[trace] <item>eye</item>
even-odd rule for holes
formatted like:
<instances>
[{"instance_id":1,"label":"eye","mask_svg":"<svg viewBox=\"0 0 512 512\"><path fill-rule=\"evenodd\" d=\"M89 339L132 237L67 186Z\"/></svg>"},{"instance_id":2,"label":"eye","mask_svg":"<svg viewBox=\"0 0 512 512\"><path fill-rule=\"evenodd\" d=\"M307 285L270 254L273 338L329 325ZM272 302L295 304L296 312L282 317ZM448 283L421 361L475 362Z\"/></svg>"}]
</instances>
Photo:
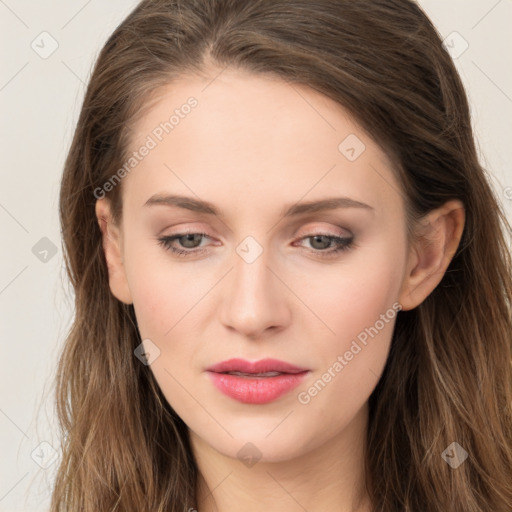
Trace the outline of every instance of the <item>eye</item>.
<instances>
[{"instance_id":1,"label":"eye","mask_svg":"<svg viewBox=\"0 0 512 512\"><path fill-rule=\"evenodd\" d=\"M191 254L197 254L201 253L206 249L194 250L198 247L197 242L200 242L202 237L210 238L206 233L180 233L171 236L167 236L159 238L158 241L164 248L181 257L185 257ZM184 250L174 246L173 242L178 239L180 243L183 243L185 248L190 250Z\"/></svg>"},{"instance_id":2,"label":"eye","mask_svg":"<svg viewBox=\"0 0 512 512\"><path fill-rule=\"evenodd\" d=\"M201 238L211 238L205 233L200 232L192 233L180 233L170 236L158 238L158 243L168 250L180 257L185 257L200 254L207 250L200 247ZM342 251L346 251L355 247L354 237L345 238L332 235L319 233L320 234L309 235L301 238L301 240L311 240L312 249L309 251L324 257L333 257ZM173 244L176 240L183 248L177 247Z\"/></svg>"},{"instance_id":3,"label":"eye","mask_svg":"<svg viewBox=\"0 0 512 512\"><path fill-rule=\"evenodd\" d=\"M304 237L300 240L310 240L310 244L313 248L314 253L326 258L335 256L341 252L346 251L355 247L354 237L345 238L327 234L317 234ZM331 250L324 250L329 248Z\"/></svg>"}]
</instances>

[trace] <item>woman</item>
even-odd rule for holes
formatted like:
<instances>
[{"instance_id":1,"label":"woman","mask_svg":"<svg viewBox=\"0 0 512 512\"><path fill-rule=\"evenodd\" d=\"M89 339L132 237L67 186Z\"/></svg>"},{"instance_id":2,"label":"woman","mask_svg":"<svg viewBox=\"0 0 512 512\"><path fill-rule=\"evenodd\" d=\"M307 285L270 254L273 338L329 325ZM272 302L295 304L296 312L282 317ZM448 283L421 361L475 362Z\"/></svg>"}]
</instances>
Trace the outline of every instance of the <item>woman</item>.
<instances>
[{"instance_id":1,"label":"woman","mask_svg":"<svg viewBox=\"0 0 512 512\"><path fill-rule=\"evenodd\" d=\"M511 229L477 159L466 94L452 62L432 24L414 1L402 0L353 1L267 0L145 0L122 22L103 47L93 71L63 174L60 211L67 270L76 293L76 316L59 364L57 410L65 439L50 510L138 511L325 510L353 512L440 511L503 512L512 510L512 265L504 233Z\"/></svg>"}]
</instances>

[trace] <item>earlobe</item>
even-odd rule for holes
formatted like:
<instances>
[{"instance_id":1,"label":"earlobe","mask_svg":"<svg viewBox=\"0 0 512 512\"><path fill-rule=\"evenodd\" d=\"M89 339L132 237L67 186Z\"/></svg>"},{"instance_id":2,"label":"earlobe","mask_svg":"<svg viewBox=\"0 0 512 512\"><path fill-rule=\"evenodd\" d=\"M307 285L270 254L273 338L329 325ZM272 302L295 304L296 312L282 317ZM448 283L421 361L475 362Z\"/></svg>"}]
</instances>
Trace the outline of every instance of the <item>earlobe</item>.
<instances>
[{"instance_id":1,"label":"earlobe","mask_svg":"<svg viewBox=\"0 0 512 512\"><path fill-rule=\"evenodd\" d=\"M113 223L112 218L109 199L101 198L96 201L95 209L96 215L102 234L102 245L108 270L109 278L109 285L111 292L117 299L126 304L133 304L126 276L123 258L122 237L121 231L119 227Z\"/></svg>"},{"instance_id":2,"label":"earlobe","mask_svg":"<svg viewBox=\"0 0 512 512\"><path fill-rule=\"evenodd\" d=\"M417 240L411 248L406 271L400 294L399 301L404 311L415 308L425 300L441 281L458 248L463 232L465 221L465 213L463 204L457 200L450 200L441 207L429 213L421 222Z\"/></svg>"}]
</instances>

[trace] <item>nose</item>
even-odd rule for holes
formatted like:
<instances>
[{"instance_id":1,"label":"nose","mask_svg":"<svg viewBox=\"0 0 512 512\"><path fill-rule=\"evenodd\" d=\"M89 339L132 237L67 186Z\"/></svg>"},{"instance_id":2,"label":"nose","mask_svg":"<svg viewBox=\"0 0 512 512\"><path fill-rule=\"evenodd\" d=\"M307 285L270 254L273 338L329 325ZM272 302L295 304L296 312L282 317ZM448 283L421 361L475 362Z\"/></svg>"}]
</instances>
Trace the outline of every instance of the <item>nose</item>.
<instances>
[{"instance_id":1,"label":"nose","mask_svg":"<svg viewBox=\"0 0 512 512\"><path fill-rule=\"evenodd\" d=\"M236 252L234 256L234 268L229 274L226 286L222 291L223 295L221 302L221 321L228 329L237 331L240 335L253 339L260 339L266 336L266 331L276 331L284 329L290 320L291 312L287 301L290 294L287 290L283 277L279 275L279 268L270 261L268 252L265 248L262 253L252 262L247 261Z\"/></svg>"}]
</instances>

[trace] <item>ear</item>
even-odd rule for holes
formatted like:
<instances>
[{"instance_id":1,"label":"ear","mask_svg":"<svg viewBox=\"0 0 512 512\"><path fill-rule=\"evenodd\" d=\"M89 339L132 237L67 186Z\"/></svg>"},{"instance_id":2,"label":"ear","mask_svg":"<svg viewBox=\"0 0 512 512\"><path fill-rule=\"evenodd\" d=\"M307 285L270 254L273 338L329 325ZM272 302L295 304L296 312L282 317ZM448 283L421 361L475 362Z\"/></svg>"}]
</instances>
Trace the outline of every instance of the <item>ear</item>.
<instances>
[{"instance_id":1,"label":"ear","mask_svg":"<svg viewBox=\"0 0 512 512\"><path fill-rule=\"evenodd\" d=\"M110 201L106 198L102 198L97 200L95 207L96 216L102 233L102 243L108 269L109 279L109 286L112 293L117 299L126 304L133 304L126 276L123 259L122 234L121 229L113 223L111 212Z\"/></svg>"},{"instance_id":2,"label":"ear","mask_svg":"<svg viewBox=\"0 0 512 512\"><path fill-rule=\"evenodd\" d=\"M465 222L465 212L463 204L457 200L450 200L441 207L431 212L420 221L418 237L411 248L408 260L407 267L399 297L399 301L404 311L412 309L422 303L441 281L459 245Z\"/></svg>"}]
</instances>

